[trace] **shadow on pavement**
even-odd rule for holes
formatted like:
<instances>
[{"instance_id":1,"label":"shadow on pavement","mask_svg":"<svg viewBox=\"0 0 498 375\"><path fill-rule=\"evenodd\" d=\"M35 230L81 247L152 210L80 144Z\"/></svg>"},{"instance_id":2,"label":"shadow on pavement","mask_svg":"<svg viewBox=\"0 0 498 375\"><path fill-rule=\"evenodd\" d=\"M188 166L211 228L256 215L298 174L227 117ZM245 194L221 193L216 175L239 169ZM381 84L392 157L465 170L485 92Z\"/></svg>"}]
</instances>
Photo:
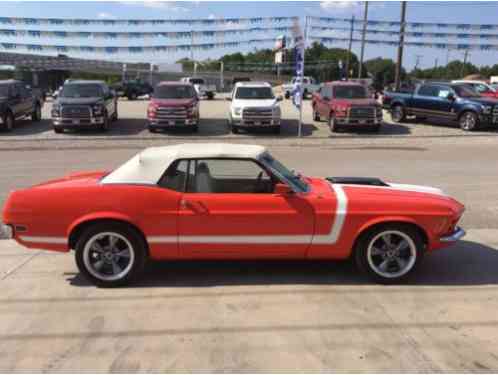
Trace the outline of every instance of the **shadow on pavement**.
<instances>
[{"instance_id":1,"label":"shadow on pavement","mask_svg":"<svg viewBox=\"0 0 498 375\"><path fill-rule=\"evenodd\" d=\"M362 285L375 284L367 279L359 272L351 261L266 261L195 261L149 262L142 277L130 286L131 288L142 287L201 287L255 285ZM418 272L403 284L413 286L467 286L491 284L498 284L498 249L474 242L461 241L458 245L432 253L426 256ZM74 286L91 286L79 273L67 279ZM379 285L380 290L386 288Z\"/></svg>"},{"instance_id":2,"label":"shadow on pavement","mask_svg":"<svg viewBox=\"0 0 498 375\"><path fill-rule=\"evenodd\" d=\"M17 120L12 131L8 132L3 130L4 129L0 130L0 138L24 135L33 135L43 133L52 130L51 120L47 119L43 119L38 122L34 122L28 119L29 120Z\"/></svg>"}]
</instances>

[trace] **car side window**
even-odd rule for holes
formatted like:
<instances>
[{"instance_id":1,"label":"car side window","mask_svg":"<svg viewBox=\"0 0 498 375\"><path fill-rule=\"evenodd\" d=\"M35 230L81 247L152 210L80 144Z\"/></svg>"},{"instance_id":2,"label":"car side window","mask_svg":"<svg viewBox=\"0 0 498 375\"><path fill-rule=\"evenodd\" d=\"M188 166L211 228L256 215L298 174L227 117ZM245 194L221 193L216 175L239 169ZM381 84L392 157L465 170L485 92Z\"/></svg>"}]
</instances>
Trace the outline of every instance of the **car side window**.
<instances>
[{"instance_id":1,"label":"car side window","mask_svg":"<svg viewBox=\"0 0 498 375\"><path fill-rule=\"evenodd\" d=\"M180 160L172 164L161 178L157 185L165 188L176 191L181 192L185 191L186 182L187 182L188 160Z\"/></svg>"},{"instance_id":2,"label":"car side window","mask_svg":"<svg viewBox=\"0 0 498 375\"><path fill-rule=\"evenodd\" d=\"M439 93L439 89L435 86L431 85L424 85L419 88L418 95L421 96L437 97Z\"/></svg>"},{"instance_id":3,"label":"car side window","mask_svg":"<svg viewBox=\"0 0 498 375\"><path fill-rule=\"evenodd\" d=\"M192 181L188 183L187 192L192 193L237 193L241 194L260 193L272 193L274 189L274 185L273 180L269 173L253 160L243 159L197 159L191 161L191 169L189 175L193 177Z\"/></svg>"},{"instance_id":4,"label":"car side window","mask_svg":"<svg viewBox=\"0 0 498 375\"><path fill-rule=\"evenodd\" d=\"M10 97L13 98L20 94L18 87L18 85L14 85L16 84L10 86Z\"/></svg>"}]
</instances>

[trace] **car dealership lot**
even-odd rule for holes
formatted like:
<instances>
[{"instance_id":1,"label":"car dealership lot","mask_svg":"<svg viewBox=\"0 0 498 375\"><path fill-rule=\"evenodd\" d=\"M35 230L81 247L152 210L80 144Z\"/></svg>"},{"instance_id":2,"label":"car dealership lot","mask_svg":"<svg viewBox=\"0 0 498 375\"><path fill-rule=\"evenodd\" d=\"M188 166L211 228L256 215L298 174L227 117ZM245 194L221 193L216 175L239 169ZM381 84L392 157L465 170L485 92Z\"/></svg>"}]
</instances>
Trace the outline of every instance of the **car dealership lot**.
<instances>
[{"instance_id":1,"label":"car dealership lot","mask_svg":"<svg viewBox=\"0 0 498 375\"><path fill-rule=\"evenodd\" d=\"M419 275L407 285L389 287L367 283L349 263L313 262L208 262L150 264L142 281L132 287L119 289L96 289L79 277L72 255L24 250L12 242L0 242L0 281L3 293L0 297L0 361L2 370L93 371L296 371L356 370L385 371L484 371L498 369L498 323L494 313L498 306L498 201L496 163L496 135L492 133L487 137L454 138L451 142L442 138L381 138L366 144L365 137L345 140L312 140L297 144L290 140L271 147L272 153L291 167L310 175L329 176L359 175L378 176L390 181L434 185L442 188L468 206L462 222L469 235L458 244L427 257ZM10 190L75 171L113 168L150 141L96 139L91 142L78 142L68 133L68 141L39 140L30 143L31 151L17 142L2 142L3 151L0 160L0 206ZM275 139L244 139L248 142L272 144ZM129 107L146 106L141 102L130 102ZM70 150L74 143L80 149Z\"/></svg>"},{"instance_id":2,"label":"car dealership lot","mask_svg":"<svg viewBox=\"0 0 498 375\"><path fill-rule=\"evenodd\" d=\"M0 132L0 141L5 140L11 141L48 139L53 140L64 140L102 138L110 137L132 139L149 139L153 140L187 138L191 139L209 136L218 138L243 139L250 137L262 137L285 138L297 136L299 115L297 110L288 99L282 102L282 130L280 135L274 135L264 129L236 135L230 133L227 123L227 115L230 102L225 101L221 95L214 100L202 100L200 109L201 117L201 122L198 133L193 133L187 129L176 129L156 134L150 133L146 127L146 112L148 101L144 100L131 101L119 100L119 121L110 124L110 130L105 133L94 130L67 132L63 134L54 134L50 120L50 114L51 102L47 102L43 109L43 120L37 124L30 121L21 121L11 133ZM411 121L403 124L395 124L391 122L389 114L384 114L385 121L379 133L370 133L363 131L356 131L351 127L346 131L331 134L326 122L316 122L312 121L311 100L306 100L303 112L303 124L302 135L307 138L350 138L383 136L396 137L436 137L482 135L497 135L497 129L487 129L470 133L462 131L456 124L452 126L433 121L422 124Z\"/></svg>"}]
</instances>

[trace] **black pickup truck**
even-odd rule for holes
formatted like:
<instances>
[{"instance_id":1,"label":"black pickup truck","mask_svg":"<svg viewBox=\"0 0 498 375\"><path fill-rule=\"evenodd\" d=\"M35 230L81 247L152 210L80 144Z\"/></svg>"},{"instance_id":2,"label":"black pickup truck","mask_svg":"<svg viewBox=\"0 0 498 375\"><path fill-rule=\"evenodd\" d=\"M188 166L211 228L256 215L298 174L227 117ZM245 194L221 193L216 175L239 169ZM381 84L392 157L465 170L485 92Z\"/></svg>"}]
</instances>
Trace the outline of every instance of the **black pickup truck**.
<instances>
[{"instance_id":1,"label":"black pickup truck","mask_svg":"<svg viewBox=\"0 0 498 375\"><path fill-rule=\"evenodd\" d=\"M126 97L130 100L136 100L140 96L153 94L152 93L154 90L152 86L149 83L137 80L124 81L124 82L112 85L111 88L116 91L117 95L120 97Z\"/></svg>"},{"instance_id":2,"label":"black pickup truck","mask_svg":"<svg viewBox=\"0 0 498 375\"><path fill-rule=\"evenodd\" d=\"M401 92L385 91L383 99L383 107L391 112L392 118L395 122L403 122L407 116L415 116L420 119L429 118L436 118L451 122L457 121L459 125L463 130L470 131L484 126L498 127L498 100L482 96L466 84L459 84L430 82L416 85L413 92Z\"/></svg>"},{"instance_id":3,"label":"black pickup truck","mask_svg":"<svg viewBox=\"0 0 498 375\"><path fill-rule=\"evenodd\" d=\"M40 95L36 95L31 88L21 81L15 80L2 80L0 83L0 128L7 131L11 131L15 125L15 122L20 119L28 117L35 121L41 121L41 112L43 105L43 99Z\"/></svg>"}]
</instances>

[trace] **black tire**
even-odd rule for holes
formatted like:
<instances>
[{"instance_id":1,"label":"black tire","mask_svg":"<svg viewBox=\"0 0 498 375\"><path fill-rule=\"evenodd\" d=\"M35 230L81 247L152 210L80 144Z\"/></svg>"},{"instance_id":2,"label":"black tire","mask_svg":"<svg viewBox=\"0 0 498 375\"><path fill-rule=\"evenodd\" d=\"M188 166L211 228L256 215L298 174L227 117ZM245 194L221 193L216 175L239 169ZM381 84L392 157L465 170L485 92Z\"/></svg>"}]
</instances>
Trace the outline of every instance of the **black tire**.
<instances>
[{"instance_id":1,"label":"black tire","mask_svg":"<svg viewBox=\"0 0 498 375\"><path fill-rule=\"evenodd\" d=\"M144 269L147 258L147 245L141 235L132 227L125 224L110 222L102 222L90 226L83 232L77 240L75 250L75 258L77 266L81 274L91 283L99 287L118 287L128 284L139 276ZM93 267L91 260L98 259L93 265L100 261L104 262L104 266L108 267L110 266L104 259L104 254L102 253L96 255L97 251L91 252L89 241L95 242L100 240L95 239L102 233L109 233L116 234L127 241L131 248L129 252L128 263L125 267L122 262L119 266L124 268L122 274L115 275L114 279ZM106 254L111 252L114 257L118 253L111 250L109 245L104 247L105 242L103 242L100 248L104 250ZM128 245L125 241L119 239L116 248L119 249L119 243L121 243L121 248ZM125 256L120 259L126 261ZM119 259L113 261L119 261Z\"/></svg>"},{"instance_id":2,"label":"black tire","mask_svg":"<svg viewBox=\"0 0 498 375\"><path fill-rule=\"evenodd\" d=\"M399 123L405 122L406 120L406 113L404 107L401 105L398 104L392 107L391 116L393 121Z\"/></svg>"},{"instance_id":3,"label":"black tire","mask_svg":"<svg viewBox=\"0 0 498 375\"><path fill-rule=\"evenodd\" d=\"M33 122L39 122L41 119L42 114L41 113L41 106L38 104L36 104L33 113L31 114L31 118Z\"/></svg>"},{"instance_id":4,"label":"black tire","mask_svg":"<svg viewBox=\"0 0 498 375\"><path fill-rule=\"evenodd\" d=\"M239 134L240 132L239 128L237 127L239 126L231 125L231 132L234 134Z\"/></svg>"},{"instance_id":5,"label":"black tire","mask_svg":"<svg viewBox=\"0 0 498 375\"><path fill-rule=\"evenodd\" d=\"M7 133L8 132L12 131L15 125L15 119L13 115L10 111L7 111L3 118L3 131L4 129Z\"/></svg>"},{"instance_id":6,"label":"black tire","mask_svg":"<svg viewBox=\"0 0 498 375\"><path fill-rule=\"evenodd\" d=\"M54 126L53 128L54 132L58 134L63 133L63 128L58 126Z\"/></svg>"},{"instance_id":7,"label":"black tire","mask_svg":"<svg viewBox=\"0 0 498 375\"><path fill-rule=\"evenodd\" d=\"M112 121L114 122L118 121L119 117L118 113L118 109L116 105L115 112L112 117Z\"/></svg>"},{"instance_id":8,"label":"black tire","mask_svg":"<svg viewBox=\"0 0 498 375\"><path fill-rule=\"evenodd\" d=\"M207 99L209 100L213 100L214 96L215 95L211 92L210 92L205 95L207 95Z\"/></svg>"},{"instance_id":9,"label":"black tire","mask_svg":"<svg viewBox=\"0 0 498 375\"><path fill-rule=\"evenodd\" d=\"M158 131L158 129L154 127L150 127L149 125L148 129L150 133L157 133Z\"/></svg>"},{"instance_id":10,"label":"black tire","mask_svg":"<svg viewBox=\"0 0 498 375\"><path fill-rule=\"evenodd\" d=\"M317 122L320 122L321 121L319 113L317 112L315 107L313 107L313 120Z\"/></svg>"},{"instance_id":11,"label":"black tire","mask_svg":"<svg viewBox=\"0 0 498 375\"><path fill-rule=\"evenodd\" d=\"M284 97L285 95L285 99L289 99L290 97L290 92L286 91Z\"/></svg>"},{"instance_id":12,"label":"black tire","mask_svg":"<svg viewBox=\"0 0 498 375\"><path fill-rule=\"evenodd\" d=\"M329 116L328 120L328 124L329 128L332 133L337 132L338 128L338 127L335 122L335 117L333 113L332 112Z\"/></svg>"},{"instance_id":13,"label":"black tire","mask_svg":"<svg viewBox=\"0 0 498 375\"><path fill-rule=\"evenodd\" d=\"M105 132L107 132L109 129L109 118L107 112L104 112L104 120L103 124L100 125L100 131Z\"/></svg>"},{"instance_id":14,"label":"black tire","mask_svg":"<svg viewBox=\"0 0 498 375\"><path fill-rule=\"evenodd\" d=\"M363 271L367 276L378 283L387 284L393 284L398 283L408 278L416 271L420 264L425 251L425 243L419 231L413 225L400 223L387 224L377 225L360 235L353 249L356 263L359 269ZM391 259L392 253L396 251L394 248L400 245L403 240L409 246L397 250L399 255ZM383 239L383 234L389 234L392 242L392 247L387 246ZM386 271L381 270L384 266L386 262ZM398 258L400 258L402 263L398 263ZM395 242L398 237L401 241ZM401 269L403 262L405 268Z\"/></svg>"},{"instance_id":15,"label":"black tire","mask_svg":"<svg viewBox=\"0 0 498 375\"><path fill-rule=\"evenodd\" d=\"M479 119L476 113L475 113L471 111L465 111L460 115L459 120L459 125L462 130L467 131L471 131L476 130L479 126Z\"/></svg>"},{"instance_id":16,"label":"black tire","mask_svg":"<svg viewBox=\"0 0 498 375\"><path fill-rule=\"evenodd\" d=\"M308 96L308 90L306 89L304 89L303 94L303 100L305 100Z\"/></svg>"},{"instance_id":17,"label":"black tire","mask_svg":"<svg viewBox=\"0 0 498 375\"><path fill-rule=\"evenodd\" d=\"M199 129L198 125L194 125L192 128L192 132L196 133L200 130Z\"/></svg>"},{"instance_id":18,"label":"black tire","mask_svg":"<svg viewBox=\"0 0 498 375\"><path fill-rule=\"evenodd\" d=\"M272 126L271 129L272 134L279 135L281 132L281 126L279 125L277 126Z\"/></svg>"},{"instance_id":19,"label":"black tire","mask_svg":"<svg viewBox=\"0 0 498 375\"><path fill-rule=\"evenodd\" d=\"M136 100L137 98L137 94L134 92L132 92L128 94L127 95L128 100Z\"/></svg>"}]
</instances>

